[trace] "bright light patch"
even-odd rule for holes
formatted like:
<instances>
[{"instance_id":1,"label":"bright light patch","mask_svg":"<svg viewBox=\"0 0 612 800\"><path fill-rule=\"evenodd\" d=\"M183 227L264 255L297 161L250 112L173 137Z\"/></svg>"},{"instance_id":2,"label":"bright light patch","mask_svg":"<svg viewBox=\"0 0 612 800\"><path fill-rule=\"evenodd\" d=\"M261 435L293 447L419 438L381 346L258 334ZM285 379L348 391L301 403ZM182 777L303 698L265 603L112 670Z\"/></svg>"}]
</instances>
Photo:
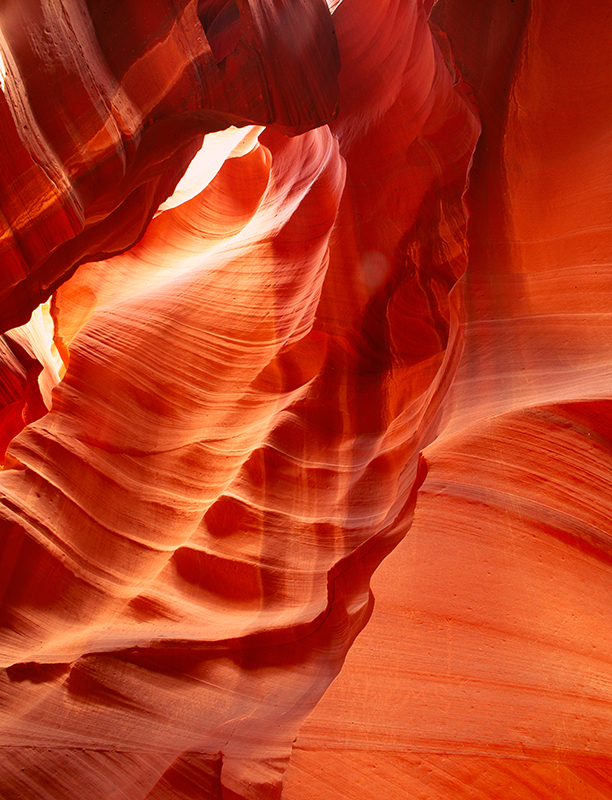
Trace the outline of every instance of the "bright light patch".
<instances>
[{"instance_id":1,"label":"bright light patch","mask_svg":"<svg viewBox=\"0 0 612 800\"><path fill-rule=\"evenodd\" d=\"M165 201L159 208L158 213L180 205L196 196L211 182L227 158L245 155L257 145L257 138L264 128L257 126L247 126L239 129L233 126L225 130L205 135L202 147L193 159L184 175L179 182L172 196Z\"/></svg>"},{"instance_id":2,"label":"bright light patch","mask_svg":"<svg viewBox=\"0 0 612 800\"><path fill-rule=\"evenodd\" d=\"M4 62L1 49L0 52L0 89L4 90L5 80L7 70Z\"/></svg>"},{"instance_id":3,"label":"bright light patch","mask_svg":"<svg viewBox=\"0 0 612 800\"><path fill-rule=\"evenodd\" d=\"M35 309L28 323L7 332L12 340L18 343L31 356L36 359L43 365L43 369L38 378L39 386L42 398L47 408L51 409L52 395L52 390L60 381L61 376L65 371L63 364L53 340L53 322L50 312L50 302L46 302Z\"/></svg>"}]
</instances>

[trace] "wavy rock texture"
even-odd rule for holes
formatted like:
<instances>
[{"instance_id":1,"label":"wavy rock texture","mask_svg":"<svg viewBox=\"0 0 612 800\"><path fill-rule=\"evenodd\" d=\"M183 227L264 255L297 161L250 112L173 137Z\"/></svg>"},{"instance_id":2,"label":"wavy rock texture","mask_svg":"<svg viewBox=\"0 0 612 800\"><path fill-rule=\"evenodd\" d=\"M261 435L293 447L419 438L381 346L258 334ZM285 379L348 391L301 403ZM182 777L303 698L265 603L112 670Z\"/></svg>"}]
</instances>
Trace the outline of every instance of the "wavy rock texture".
<instances>
[{"instance_id":1,"label":"wavy rock texture","mask_svg":"<svg viewBox=\"0 0 612 800\"><path fill-rule=\"evenodd\" d=\"M305 0L298 9L288 0L271 5L255 0L177 0L89 2L85 0L27 0L2 14L0 123L3 135L0 248L4 262L0 318L3 329L26 322L31 312L81 263L125 250L140 238L157 207L168 197L201 144L203 134L251 121L296 133L330 120L336 110L338 58L333 25L323 0Z\"/></svg>"},{"instance_id":2,"label":"wavy rock texture","mask_svg":"<svg viewBox=\"0 0 612 800\"><path fill-rule=\"evenodd\" d=\"M63 3L39 2L2 17L3 128L6 132L2 305L4 325L1 435L9 445L0 482L0 659L0 777L3 798L156 800L301 798L610 797L609 483L610 477L608 263L610 234L601 164L609 163L608 8L597 2L588 16L548 2L440 3L430 24L431 2L347 0L337 3L193 2ZM15 329L52 291L53 345L44 305L25 328ZM371 574L390 552L373 579L378 611L346 656L372 612Z\"/></svg>"},{"instance_id":3,"label":"wavy rock texture","mask_svg":"<svg viewBox=\"0 0 612 800\"><path fill-rule=\"evenodd\" d=\"M5 121L13 141L16 176L7 171L4 324L21 319L53 290L54 343L66 366L47 413L35 403L37 366L7 350L25 429L11 440L1 481L2 562L0 767L4 798L279 798L284 772L299 725L340 670L347 650L371 614L370 574L407 531L424 471L419 452L434 439L462 347L449 292L466 266L464 190L480 125L429 31L426 5L391 2L378 10L364 2L335 4L334 21L324 3L174 3L80 4L27 6L11 18L3 43ZM206 139L203 150L169 199L203 135L230 127ZM59 87L56 100L42 90L41 76Z\"/></svg>"},{"instance_id":4,"label":"wavy rock texture","mask_svg":"<svg viewBox=\"0 0 612 800\"><path fill-rule=\"evenodd\" d=\"M585 16L566 3L455 3L451 0L436 7L433 18L446 32L461 71L474 90L483 125L467 192L470 267L453 295L462 308L467 345L453 389L455 402L444 431L424 453L430 469L417 499L415 521L408 537L376 572L372 586L378 602L371 621L350 652L342 673L299 733L284 795L292 800L320 798L503 798L612 798L612 634L610 619L612 534L609 496L612 473L611 406L610 189L612 88L610 4L596 3Z\"/></svg>"}]
</instances>

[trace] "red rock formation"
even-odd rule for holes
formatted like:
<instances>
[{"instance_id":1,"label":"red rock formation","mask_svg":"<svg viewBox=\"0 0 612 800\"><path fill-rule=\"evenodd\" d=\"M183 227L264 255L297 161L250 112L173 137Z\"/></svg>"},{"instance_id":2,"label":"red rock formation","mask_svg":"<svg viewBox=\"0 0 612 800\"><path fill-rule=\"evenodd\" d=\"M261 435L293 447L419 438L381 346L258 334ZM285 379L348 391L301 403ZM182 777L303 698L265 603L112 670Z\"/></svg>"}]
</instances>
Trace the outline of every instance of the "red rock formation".
<instances>
[{"instance_id":1,"label":"red rock formation","mask_svg":"<svg viewBox=\"0 0 612 800\"><path fill-rule=\"evenodd\" d=\"M187 0L155 0L143 5L142 0L103 2L74 0L58 5L40 0L28 0L2 12L2 91L0 114L4 151L1 199L3 279L0 300L2 329L26 322L32 310L82 262L125 250L139 239L159 204L169 196L202 141L202 134L251 121L296 133L328 121L337 109L337 55L333 26L323 0L305 0L298 9L288 0L269 6L256 0L238 0L225 4ZM240 23L223 22L220 4L237 10ZM204 28L212 26L211 42L207 39ZM239 38L231 47L238 26Z\"/></svg>"},{"instance_id":2,"label":"red rock formation","mask_svg":"<svg viewBox=\"0 0 612 800\"><path fill-rule=\"evenodd\" d=\"M471 25L450 0L438 7L432 36L428 2L342 0L331 18L324 3L205 2L103 3L72 0L61 18L44 3L26 3L2 25L8 190L1 195L7 227L2 303L6 328L19 322L54 290L55 342L67 366L47 414L38 395L32 327L2 363L10 382L4 437L12 440L0 481L1 780L4 798L265 799L279 797L293 739L336 674L373 608L369 578L411 525L417 492L430 462L411 536L381 567L378 591L383 612L349 653L347 668L301 730L283 798L373 797L472 797L519 792L571 797L581 779L605 795L610 705L602 666L608 657L606 508L576 498L604 496L609 458L606 407L568 402L603 397L608 355L593 336L565 356L582 378L573 380L555 359L566 320L555 327L547 294L565 311L576 259L600 239L579 225L585 211L558 179L565 215L552 209L532 224L560 158L582 158L597 189L599 133L580 150L578 128L549 153L534 95L554 98L578 64L556 67L571 27L543 2L532 9L497 7L491 19L475 2ZM471 271L453 291L467 264L465 189L479 127L448 41L482 108L486 135L476 157L470 196ZM207 136L203 153L168 200L203 136L232 124L268 126ZM594 87L603 53L595 47L581 67ZM461 319L469 345L457 377L452 414L446 400L462 355ZM579 463L592 494L581 494L569 476ZM59 378L48 355L42 394ZM585 240L573 250L557 238L578 231ZM593 23L582 18L575 33L585 41ZM597 282L586 260L579 275ZM555 124L566 131L564 105Z\"/></svg>"},{"instance_id":3,"label":"red rock formation","mask_svg":"<svg viewBox=\"0 0 612 800\"><path fill-rule=\"evenodd\" d=\"M380 18L366 3L336 9L342 72L333 129L299 133L334 111L336 55L330 18L321 3L302 6L299 14L240 4L236 40L236 9L201 3L197 10L215 59L208 50L192 3L170 17L160 4L128 54L127 41L105 20L107 6L91 7L90 33L126 99L136 98L136 148L111 146L110 162L95 153L95 169L122 157L124 174L96 171L87 162L71 173L74 147L92 151L85 103L68 141L58 127L71 119L61 104L53 115L40 91L31 102L82 209L79 229L53 224L52 254L24 265L6 296L7 318L26 294L34 304L68 276L80 261L123 250L139 235L193 153L196 135L229 122L276 123L240 145L240 133L213 140L200 186L165 204L135 248L113 258L84 264L54 297L55 341L67 365L50 411L12 440L2 478L2 532L4 540L0 651L6 672L1 737L5 796L278 797L284 770L299 725L337 673L349 646L372 611L368 578L411 523L416 486L423 480L419 451L433 438L459 353L457 323L447 293L466 266L462 196L478 126L431 37L424 8L393 3ZM62 95L77 108L83 70L75 70ZM263 60L270 96L261 100L253 53ZM44 236L44 221L35 217L14 236ZM159 67L172 55L176 81L159 83ZM192 78L204 70L211 89L197 93ZM239 75L247 87L234 98L228 88ZM19 51L20 71L30 70L29 50ZM189 35L190 46L178 51L176 40Z\"/></svg>"},{"instance_id":4,"label":"red rock formation","mask_svg":"<svg viewBox=\"0 0 612 800\"><path fill-rule=\"evenodd\" d=\"M409 536L383 564L372 580L377 606L371 621L350 652L342 673L299 733L284 795L291 800L322 798L456 798L509 797L601 800L612 796L612 726L610 594L612 442L611 437L610 186L605 176L611 162L610 4L594 3L585 14L565 3L507 3L440 3L434 20L445 29L463 75L473 87L483 123L468 191L470 265L455 294L465 321L466 349L454 386L455 403L446 428L425 454L429 467Z\"/></svg>"}]
</instances>

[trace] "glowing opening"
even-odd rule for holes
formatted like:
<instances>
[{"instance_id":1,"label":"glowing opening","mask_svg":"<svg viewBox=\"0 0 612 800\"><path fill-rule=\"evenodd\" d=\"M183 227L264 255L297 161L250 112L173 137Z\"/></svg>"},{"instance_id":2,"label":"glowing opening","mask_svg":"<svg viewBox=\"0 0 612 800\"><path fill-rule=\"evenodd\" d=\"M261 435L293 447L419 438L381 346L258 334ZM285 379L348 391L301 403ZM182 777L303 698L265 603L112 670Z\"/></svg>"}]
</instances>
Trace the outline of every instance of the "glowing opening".
<instances>
[{"instance_id":1,"label":"glowing opening","mask_svg":"<svg viewBox=\"0 0 612 800\"><path fill-rule=\"evenodd\" d=\"M0 89L4 90L5 80L7 70L4 62L1 49L0 52Z\"/></svg>"}]
</instances>

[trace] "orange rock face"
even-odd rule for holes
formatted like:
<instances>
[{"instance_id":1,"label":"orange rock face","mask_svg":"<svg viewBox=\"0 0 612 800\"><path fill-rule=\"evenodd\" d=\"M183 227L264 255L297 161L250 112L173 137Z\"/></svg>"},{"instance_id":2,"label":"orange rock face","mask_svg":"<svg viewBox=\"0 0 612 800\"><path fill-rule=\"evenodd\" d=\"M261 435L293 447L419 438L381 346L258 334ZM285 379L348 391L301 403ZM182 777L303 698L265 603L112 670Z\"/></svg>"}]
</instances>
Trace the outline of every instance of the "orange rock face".
<instances>
[{"instance_id":1,"label":"orange rock face","mask_svg":"<svg viewBox=\"0 0 612 800\"><path fill-rule=\"evenodd\" d=\"M172 800L361 798L610 797L609 592L609 329L605 252L610 240L601 167L610 157L604 4L578 20L551 3L472 4L470 21L460 4L420 2L214 0L28 3L2 18L2 248L0 302L5 333L0 351L0 432L6 455L0 478L0 784L3 798ZM571 36L589 44L558 65ZM380 608L350 651L373 611L372 575ZM571 125L575 106L595 124Z\"/></svg>"},{"instance_id":2,"label":"orange rock face","mask_svg":"<svg viewBox=\"0 0 612 800\"><path fill-rule=\"evenodd\" d=\"M610 411L610 186L605 174L611 162L610 6L596 3L586 16L554 3L443 3L435 7L433 19L447 34L462 75L473 88L483 125L467 190L469 267L453 294L462 319L467 346L453 387L454 403L445 428L424 454L430 469L417 499L415 521L408 536L376 572L371 586L377 599L373 617L349 654L342 673L299 732L284 793L291 800L418 797L423 799L500 797L601 800L612 796L611 593L610 482L612 478Z\"/></svg>"}]
</instances>

